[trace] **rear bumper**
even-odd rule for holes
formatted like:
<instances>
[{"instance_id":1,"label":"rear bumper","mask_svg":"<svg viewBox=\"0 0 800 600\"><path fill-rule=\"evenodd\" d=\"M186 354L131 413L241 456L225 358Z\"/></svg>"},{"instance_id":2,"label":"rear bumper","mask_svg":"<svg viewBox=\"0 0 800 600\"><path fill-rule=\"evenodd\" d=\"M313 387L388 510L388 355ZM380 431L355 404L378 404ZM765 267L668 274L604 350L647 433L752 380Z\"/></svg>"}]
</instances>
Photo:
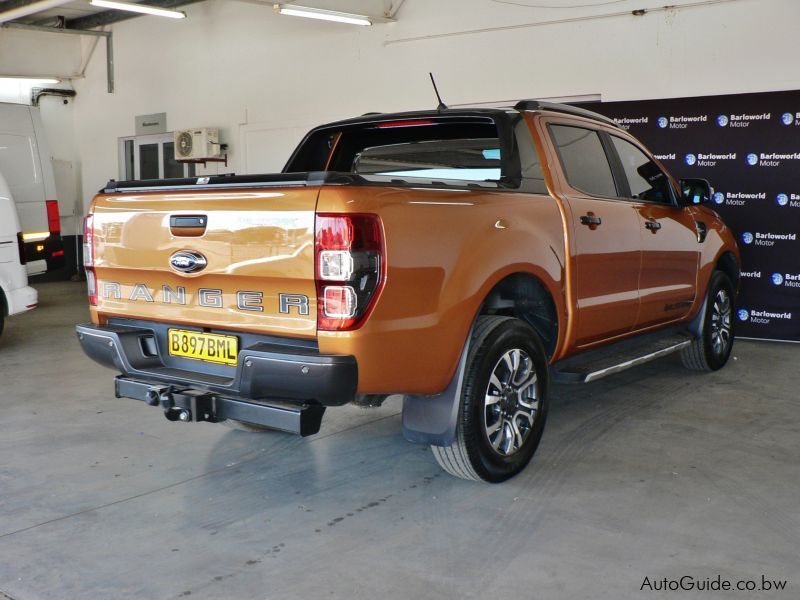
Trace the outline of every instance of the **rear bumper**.
<instances>
[{"instance_id":1,"label":"rear bumper","mask_svg":"<svg viewBox=\"0 0 800 600\"><path fill-rule=\"evenodd\" d=\"M296 348L267 343L254 343L241 349L238 355L238 365L230 377L167 366L159 355L146 355L144 338L153 337L153 330L145 328L85 324L75 326L83 351L99 364L117 370L127 379L153 386L163 386L207 392L227 398L249 401L268 401L275 400L297 404L336 406L350 403L356 395L358 376L356 359L352 356L324 355L311 348ZM200 366L200 361L190 361Z\"/></svg>"},{"instance_id":2,"label":"rear bumper","mask_svg":"<svg viewBox=\"0 0 800 600\"><path fill-rule=\"evenodd\" d=\"M9 291L6 297L8 312L9 315L19 314L35 308L38 302L38 294L36 290L28 285L24 287L15 289Z\"/></svg>"}]
</instances>

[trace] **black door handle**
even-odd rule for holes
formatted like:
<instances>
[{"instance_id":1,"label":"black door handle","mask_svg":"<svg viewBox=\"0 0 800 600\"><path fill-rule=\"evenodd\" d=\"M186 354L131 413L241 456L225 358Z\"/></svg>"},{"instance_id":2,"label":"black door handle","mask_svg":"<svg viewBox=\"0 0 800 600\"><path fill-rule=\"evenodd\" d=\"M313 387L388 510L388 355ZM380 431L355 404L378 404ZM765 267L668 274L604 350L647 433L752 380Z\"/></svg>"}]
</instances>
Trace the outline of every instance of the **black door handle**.
<instances>
[{"instance_id":1,"label":"black door handle","mask_svg":"<svg viewBox=\"0 0 800 600\"><path fill-rule=\"evenodd\" d=\"M597 216L590 212L589 214L581 216L580 219L581 224L591 226L589 227L595 226L593 227L599 226L602 222L601 218Z\"/></svg>"},{"instance_id":2,"label":"black door handle","mask_svg":"<svg viewBox=\"0 0 800 600\"><path fill-rule=\"evenodd\" d=\"M657 221L653 219L652 219L645 222L645 227L650 230L654 233L660 229L661 229L662 225Z\"/></svg>"}]
</instances>

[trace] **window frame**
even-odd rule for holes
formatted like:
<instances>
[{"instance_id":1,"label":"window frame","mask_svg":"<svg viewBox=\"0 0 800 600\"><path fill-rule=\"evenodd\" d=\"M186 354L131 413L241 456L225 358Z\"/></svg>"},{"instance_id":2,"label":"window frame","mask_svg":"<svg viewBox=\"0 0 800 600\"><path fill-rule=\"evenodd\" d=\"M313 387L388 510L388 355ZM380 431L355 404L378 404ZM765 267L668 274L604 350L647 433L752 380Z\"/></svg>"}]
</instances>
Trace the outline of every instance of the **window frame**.
<instances>
[{"instance_id":1,"label":"window frame","mask_svg":"<svg viewBox=\"0 0 800 600\"><path fill-rule=\"evenodd\" d=\"M157 144L157 155L159 175L158 179L165 179L164 160L165 156L164 149L165 144L174 143L174 132L158 134L150 134L135 136L126 136L118 138L118 181L136 181L141 180L140 172L140 158L139 149L141 145ZM134 171L130 180L127 176L126 151L126 142L132 142L133 164ZM193 163L185 162L183 166L184 173L183 178L196 177L196 167Z\"/></svg>"}]
</instances>

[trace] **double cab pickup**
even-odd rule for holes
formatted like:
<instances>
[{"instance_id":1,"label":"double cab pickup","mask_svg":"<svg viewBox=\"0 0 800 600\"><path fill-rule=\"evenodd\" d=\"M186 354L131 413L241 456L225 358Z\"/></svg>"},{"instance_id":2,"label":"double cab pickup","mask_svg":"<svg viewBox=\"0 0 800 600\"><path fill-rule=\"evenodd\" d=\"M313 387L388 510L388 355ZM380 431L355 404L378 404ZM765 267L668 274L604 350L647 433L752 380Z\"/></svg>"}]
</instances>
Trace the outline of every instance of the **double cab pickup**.
<instances>
[{"instance_id":1,"label":"double cab pickup","mask_svg":"<svg viewBox=\"0 0 800 600\"><path fill-rule=\"evenodd\" d=\"M353 403L372 407L392 395L403 395L402 429L407 440L431 445L435 459L450 475L498 483L520 472L533 457L546 421L549 382L588 382L676 351L689 369L713 371L727 364L734 338L732 317L741 261L733 234L708 205L712 190L706 180L675 180L642 144L607 118L575 107L525 100L512 108L463 108L364 116L316 127L301 141L282 173L109 183L95 198L85 222L84 253L92 322L76 327L81 346L92 359L117 371L115 394L159 407L170 420L223 422L252 431L275 429L308 435L318 432L325 408Z\"/></svg>"}]
</instances>

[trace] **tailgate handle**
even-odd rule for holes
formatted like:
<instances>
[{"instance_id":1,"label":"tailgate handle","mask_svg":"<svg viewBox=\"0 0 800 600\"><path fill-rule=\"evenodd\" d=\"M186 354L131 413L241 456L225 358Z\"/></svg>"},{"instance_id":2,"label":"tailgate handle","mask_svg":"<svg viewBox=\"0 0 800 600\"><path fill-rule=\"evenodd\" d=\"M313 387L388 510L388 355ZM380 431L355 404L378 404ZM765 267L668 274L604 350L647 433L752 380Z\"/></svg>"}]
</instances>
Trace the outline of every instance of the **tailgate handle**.
<instances>
[{"instance_id":1,"label":"tailgate handle","mask_svg":"<svg viewBox=\"0 0 800 600\"><path fill-rule=\"evenodd\" d=\"M171 233L176 236L199 236L204 235L208 220L206 215L175 215L170 217L170 223Z\"/></svg>"}]
</instances>

